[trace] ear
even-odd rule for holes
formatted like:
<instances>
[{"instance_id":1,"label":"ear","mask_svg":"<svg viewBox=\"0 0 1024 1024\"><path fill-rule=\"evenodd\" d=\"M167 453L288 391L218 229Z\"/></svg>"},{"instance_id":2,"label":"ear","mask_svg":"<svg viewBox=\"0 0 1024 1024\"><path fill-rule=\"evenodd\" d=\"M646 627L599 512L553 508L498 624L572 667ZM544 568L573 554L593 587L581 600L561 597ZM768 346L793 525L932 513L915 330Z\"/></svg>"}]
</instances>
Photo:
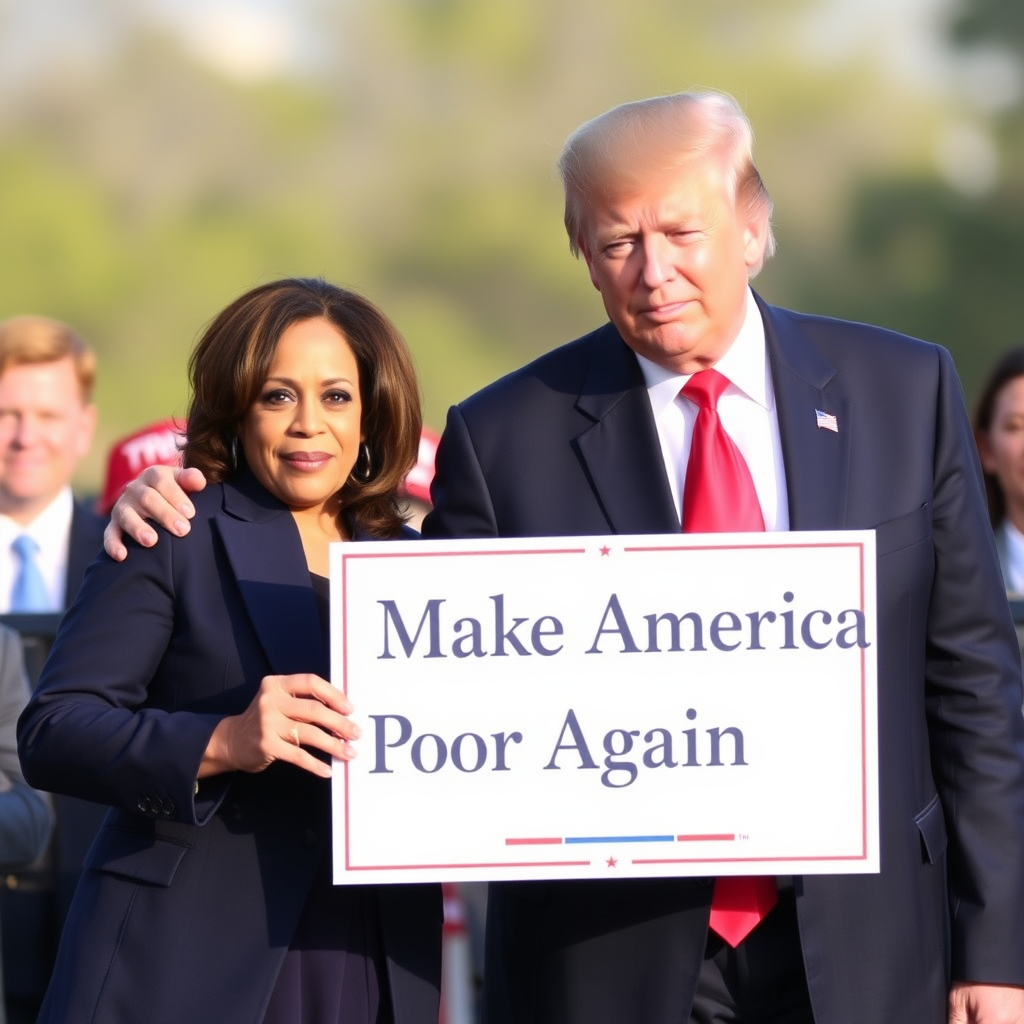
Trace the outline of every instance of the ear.
<instances>
[{"instance_id":1,"label":"ear","mask_svg":"<svg viewBox=\"0 0 1024 1024\"><path fill-rule=\"evenodd\" d=\"M761 208L749 211L743 231L744 249L744 260L748 269L759 268L763 262L765 251L767 245L769 221L767 212Z\"/></svg>"}]
</instances>

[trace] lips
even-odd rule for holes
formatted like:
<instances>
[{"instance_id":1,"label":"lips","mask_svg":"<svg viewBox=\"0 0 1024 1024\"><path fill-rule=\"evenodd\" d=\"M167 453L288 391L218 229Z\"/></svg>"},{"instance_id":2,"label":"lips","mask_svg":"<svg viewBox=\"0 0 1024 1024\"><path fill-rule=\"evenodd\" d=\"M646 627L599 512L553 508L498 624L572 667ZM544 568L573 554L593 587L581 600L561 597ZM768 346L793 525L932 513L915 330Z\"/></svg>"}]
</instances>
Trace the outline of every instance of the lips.
<instances>
[{"instance_id":1,"label":"lips","mask_svg":"<svg viewBox=\"0 0 1024 1024\"><path fill-rule=\"evenodd\" d=\"M678 318L680 315L689 304L688 300L682 300L677 302L667 303L655 306L651 306L641 310L639 315L646 317L657 322L670 322Z\"/></svg>"},{"instance_id":2,"label":"lips","mask_svg":"<svg viewBox=\"0 0 1024 1024\"><path fill-rule=\"evenodd\" d=\"M4 460L4 465L7 472L34 472L47 467L49 459L35 457L9 457Z\"/></svg>"},{"instance_id":3,"label":"lips","mask_svg":"<svg viewBox=\"0 0 1024 1024\"><path fill-rule=\"evenodd\" d=\"M281 455L284 462L301 471L313 471L320 468L330 460L331 456L326 452L295 452Z\"/></svg>"}]
</instances>

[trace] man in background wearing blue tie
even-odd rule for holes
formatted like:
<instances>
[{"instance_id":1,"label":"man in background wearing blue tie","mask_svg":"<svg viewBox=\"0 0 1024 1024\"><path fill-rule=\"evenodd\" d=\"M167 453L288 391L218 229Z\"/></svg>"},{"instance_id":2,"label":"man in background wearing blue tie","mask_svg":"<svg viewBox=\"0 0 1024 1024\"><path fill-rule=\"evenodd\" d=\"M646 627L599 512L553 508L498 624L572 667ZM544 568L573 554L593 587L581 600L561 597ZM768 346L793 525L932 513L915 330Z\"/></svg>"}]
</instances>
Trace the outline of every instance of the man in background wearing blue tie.
<instances>
[{"instance_id":1,"label":"man in background wearing blue tie","mask_svg":"<svg viewBox=\"0 0 1024 1024\"><path fill-rule=\"evenodd\" d=\"M76 595L88 564L100 551L103 522L88 505L74 499L70 483L79 461L89 451L97 416L93 400L96 356L79 334L60 322L39 316L20 316L0 322L0 613L62 612ZM50 854L27 872L9 874L0 901L6 939L4 957L9 1019L34 1019L34 1009L45 988L61 924L86 852L104 811L100 806L61 798L56 801L57 828Z\"/></svg>"},{"instance_id":2,"label":"man in background wearing blue tie","mask_svg":"<svg viewBox=\"0 0 1024 1024\"><path fill-rule=\"evenodd\" d=\"M19 316L0 323L0 612L43 612L64 610L76 592L87 564L98 552L101 536L96 517L86 505L74 502L71 479L81 458L88 452L95 431L96 409L92 399L95 376L95 355L73 329L45 317Z\"/></svg>"}]
</instances>

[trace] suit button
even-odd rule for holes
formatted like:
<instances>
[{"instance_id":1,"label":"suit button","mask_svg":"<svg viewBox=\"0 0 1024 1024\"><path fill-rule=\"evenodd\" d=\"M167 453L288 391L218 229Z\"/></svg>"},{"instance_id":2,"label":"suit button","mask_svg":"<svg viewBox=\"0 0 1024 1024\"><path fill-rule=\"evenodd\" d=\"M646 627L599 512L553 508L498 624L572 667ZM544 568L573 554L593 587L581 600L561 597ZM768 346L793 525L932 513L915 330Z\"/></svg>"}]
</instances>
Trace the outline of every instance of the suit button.
<instances>
[{"instance_id":1,"label":"suit button","mask_svg":"<svg viewBox=\"0 0 1024 1024\"><path fill-rule=\"evenodd\" d=\"M148 797L143 796L138 799L137 808L144 814L148 814L152 813L153 809L152 803Z\"/></svg>"},{"instance_id":2,"label":"suit button","mask_svg":"<svg viewBox=\"0 0 1024 1024\"><path fill-rule=\"evenodd\" d=\"M175 806L172 800L166 799L161 802L161 810L164 815L170 817L174 812Z\"/></svg>"}]
</instances>

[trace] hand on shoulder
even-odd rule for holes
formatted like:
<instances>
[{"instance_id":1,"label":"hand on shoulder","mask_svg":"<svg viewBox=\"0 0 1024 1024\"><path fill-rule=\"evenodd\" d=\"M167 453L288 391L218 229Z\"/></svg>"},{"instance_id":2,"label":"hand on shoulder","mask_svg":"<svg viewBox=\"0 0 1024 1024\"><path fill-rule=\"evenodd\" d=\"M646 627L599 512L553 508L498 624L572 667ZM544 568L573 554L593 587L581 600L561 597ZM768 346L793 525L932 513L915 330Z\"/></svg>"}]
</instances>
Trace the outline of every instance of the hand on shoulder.
<instances>
[{"instance_id":1,"label":"hand on shoulder","mask_svg":"<svg viewBox=\"0 0 1024 1024\"><path fill-rule=\"evenodd\" d=\"M144 547L150 547L157 543L157 533L149 524L150 519L177 536L183 536L190 531L189 521L196 513L188 495L205 489L207 481L201 472L194 468L184 469L158 465L149 467L137 478L129 483L111 510L111 519L104 530L104 548L107 554L116 561L122 561L128 554L123 540L126 534Z\"/></svg>"}]
</instances>

